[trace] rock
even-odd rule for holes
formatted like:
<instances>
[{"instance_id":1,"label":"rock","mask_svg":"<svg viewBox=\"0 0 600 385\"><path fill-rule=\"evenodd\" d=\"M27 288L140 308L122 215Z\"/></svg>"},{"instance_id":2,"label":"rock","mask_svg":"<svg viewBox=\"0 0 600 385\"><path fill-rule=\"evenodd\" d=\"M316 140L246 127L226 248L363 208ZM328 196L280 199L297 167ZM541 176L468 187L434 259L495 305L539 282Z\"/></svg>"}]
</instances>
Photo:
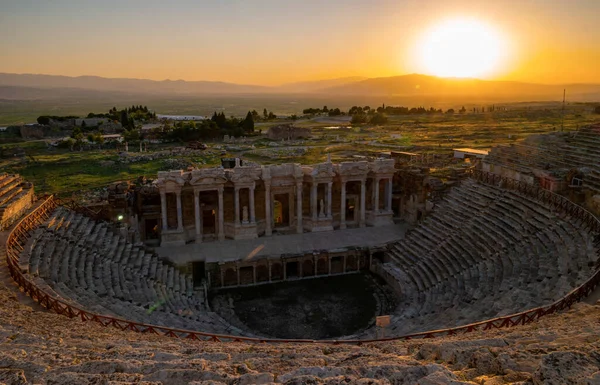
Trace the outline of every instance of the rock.
<instances>
[{"instance_id":1,"label":"rock","mask_svg":"<svg viewBox=\"0 0 600 385\"><path fill-rule=\"evenodd\" d=\"M416 357L419 359L434 360L441 360L447 363L461 366L465 366L469 364L472 352L480 347L503 347L509 344L503 339L482 339L482 340L450 342L426 343L415 347L413 346L409 347L409 352L414 352L416 349Z\"/></svg>"},{"instance_id":2,"label":"rock","mask_svg":"<svg viewBox=\"0 0 600 385\"><path fill-rule=\"evenodd\" d=\"M467 385L469 383L458 381L455 375L447 371L437 371L426 376L422 378L415 383L418 385L456 385L463 384ZM395 384L398 382L392 382Z\"/></svg>"},{"instance_id":3,"label":"rock","mask_svg":"<svg viewBox=\"0 0 600 385\"><path fill-rule=\"evenodd\" d=\"M48 377L46 384L49 385L70 385L93 384L98 384L98 385L106 383L100 374L77 373L69 372L60 373L52 374Z\"/></svg>"},{"instance_id":4,"label":"rock","mask_svg":"<svg viewBox=\"0 0 600 385\"><path fill-rule=\"evenodd\" d=\"M593 378L600 369L599 362L583 353L571 351L566 351L562 352L554 352L543 356L541 364L533 375L533 384L561 385L586 383L585 380L589 378Z\"/></svg>"},{"instance_id":5,"label":"rock","mask_svg":"<svg viewBox=\"0 0 600 385\"><path fill-rule=\"evenodd\" d=\"M202 353L194 355L190 358L196 358L203 359L209 361L227 361L231 360L231 355L227 353Z\"/></svg>"},{"instance_id":6,"label":"rock","mask_svg":"<svg viewBox=\"0 0 600 385\"><path fill-rule=\"evenodd\" d=\"M224 375L212 372L189 369L167 369L158 371L144 377L144 380L149 381L158 381L165 385L177 385L194 381L222 381L227 379Z\"/></svg>"},{"instance_id":7,"label":"rock","mask_svg":"<svg viewBox=\"0 0 600 385\"><path fill-rule=\"evenodd\" d=\"M0 369L0 383L15 385L22 385L29 384L26 378L24 371L19 369L8 369Z\"/></svg>"},{"instance_id":8,"label":"rock","mask_svg":"<svg viewBox=\"0 0 600 385\"><path fill-rule=\"evenodd\" d=\"M157 352L153 355L152 359L156 361L170 361L178 359L181 359L181 356L174 354L162 352Z\"/></svg>"},{"instance_id":9,"label":"rock","mask_svg":"<svg viewBox=\"0 0 600 385\"><path fill-rule=\"evenodd\" d=\"M71 372L78 373L101 374L123 373L132 370L131 366L127 363L122 361L91 361L82 364L71 366L56 370L56 372Z\"/></svg>"},{"instance_id":10,"label":"rock","mask_svg":"<svg viewBox=\"0 0 600 385\"><path fill-rule=\"evenodd\" d=\"M316 385L323 384L323 381L318 377L307 375L300 375L302 376L294 377L295 378L285 377L288 379L284 380L279 378L278 381L279 383L280 381L286 385Z\"/></svg>"},{"instance_id":11,"label":"rock","mask_svg":"<svg viewBox=\"0 0 600 385\"><path fill-rule=\"evenodd\" d=\"M301 376L307 376L321 378L333 377L341 375L346 374L347 370L343 368L329 367L307 367L303 368L300 368L292 372L279 376L277 380L285 383L289 380Z\"/></svg>"},{"instance_id":12,"label":"rock","mask_svg":"<svg viewBox=\"0 0 600 385\"><path fill-rule=\"evenodd\" d=\"M238 385L255 385L253 384L260 385L269 384L274 382L274 378L273 374L267 373L261 373L257 374L253 373L249 373L241 376L232 383Z\"/></svg>"},{"instance_id":13,"label":"rock","mask_svg":"<svg viewBox=\"0 0 600 385\"><path fill-rule=\"evenodd\" d=\"M361 377L380 379L388 379L395 385L410 385L415 384L420 380L426 378L434 373L441 372L443 374L436 377L439 378L444 378L455 379L455 376L443 366L436 364L429 364L427 365L417 365L413 366L409 365L388 365L365 367L361 372ZM435 379L436 376L430 378Z\"/></svg>"}]
</instances>

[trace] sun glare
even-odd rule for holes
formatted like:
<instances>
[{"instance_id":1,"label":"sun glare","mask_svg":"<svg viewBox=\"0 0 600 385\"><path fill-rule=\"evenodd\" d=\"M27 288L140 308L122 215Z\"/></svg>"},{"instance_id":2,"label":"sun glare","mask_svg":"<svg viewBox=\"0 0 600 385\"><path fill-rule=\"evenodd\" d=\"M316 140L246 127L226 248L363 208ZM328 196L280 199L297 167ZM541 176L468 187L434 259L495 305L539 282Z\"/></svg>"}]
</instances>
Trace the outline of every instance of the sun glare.
<instances>
[{"instance_id":1,"label":"sun glare","mask_svg":"<svg viewBox=\"0 0 600 385\"><path fill-rule=\"evenodd\" d=\"M483 22L472 19L452 19L433 26L417 42L417 56L421 70L429 74L444 77L485 77L493 74L500 69L502 59L505 54L505 43L499 33L491 26Z\"/></svg>"}]
</instances>

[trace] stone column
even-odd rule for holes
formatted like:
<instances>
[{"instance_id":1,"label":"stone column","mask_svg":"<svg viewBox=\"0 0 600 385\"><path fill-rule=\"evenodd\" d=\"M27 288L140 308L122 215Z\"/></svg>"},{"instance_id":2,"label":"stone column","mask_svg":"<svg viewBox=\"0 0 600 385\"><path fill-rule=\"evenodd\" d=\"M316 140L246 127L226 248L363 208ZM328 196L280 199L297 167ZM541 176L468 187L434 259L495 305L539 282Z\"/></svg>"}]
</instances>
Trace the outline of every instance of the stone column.
<instances>
[{"instance_id":1,"label":"stone column","mask_svg":"<svg viewBox=\"0 0 600 385\"><path fill-rule=\"evenodd\" d=\"M289 226L291 228L293 228L293 222L295 205L294 202L294 196L293 192L289 192L291 193L288 193L288 202L289 210L288 208Z\"/></svg>"},{"instance_id":2,"label":"stone column","mask_svg":"<svg viewBox=\"0 0 600 385\"><path fill-rule=\"evenodd\" d=\"M333 182L328 182L327 197L327 217L330 219L332 219L332 188Z\"/></svg>"},{"instance_id":3,"label":"stone column","mask_svg":"<svg viewBox=\"0 0 600 385\"><path fill-rule=\"evenodd\" d=\"M340 229L346 229L346 181L342 181L341 184L341 200L340 219Z\"/></svg>"},{"instance_id":4,"label":"stone column","mask_svg":"<svg viewBox=\"0 0 600 385\"><path fill-rule=\"evenodd\" d=\"M331 256L329 255L327 256L328 260L328 275L331 275L332 274L331 261Z\"/></svg>"},{"instance_id":5,"label":"stone column","mask_svg":"<svg viewBox=\"0 0 600 385\"><path fill-rule=\"evenodd\" d=\"M299 234L303 233L302 216L302 182L297 183L297 233L300 233Z\"/></svg>"},{"instance_id":6,"label":"stone column","mask_svg":"<svg viewBox=\"0 0 600 385\"><path fill-rule=\"evenodd\" d=\"M241 282L240 277L240 269L238 265L235 266L235 267L237 274L237 286L240 286Z\"/></svg>"},{"instance_id":7,"label":"stone column","mask_svg":"<svg viewBox=\"0 0 600 385\"><path fill-rule=\"evenodd\" d=\"M235 217L234 221L236 226L240 226L240 221L239 202L239 188L235 186L234 191L234 205Z\"/></svg>"},{"instance_id":8,"label":"stone column","mask_svg":"<svg viewBox=\"0 0 600 385\"><path fill-rule=\"evenodd\" d=\"M224 187L219 187L218 190L218 237L219 241L223 241L225 239L224 228L224 217L223 196Z\"/></svg>"},{"instance_id":9,"label":"stone column","mask_svg":"<svg viewBox=\"0 0 600 385\"><path fill-rule=\"evenodd\" d=\"M177 212L178 226L177 230L179 231L183 231L183 225L182 210L181 191L176 192L177 208Z\"/></svg>"},{"instance_id":10,"label":"stone column","mask_svg":"<svg viewBox=\"0 0 600 385\"><path fill-rule=\"evenodd\" d=\"M392 211L392 197L393 187L392 182L393 184L393 179L390 177L388 180L387 187L388 185L387 192L387 205L386 210L391 211Z\"/></svg>"},{"instance_id":11,"label":"stone column","mask_svg":"<svg viewBox=\"0 0 600 385\"><path fill-rule=\"evenodd\" d=\"M346 260L347 258L345 254L343 257L342 255L343 261L343 273L346 273Z\"/></svg>"},{"instance_id":12,"label":"stone column","mask_svg":"<svg viewBox=\"0 0 600 385\"><path fill-rule=\"evenodd\" d=\"M163 231L167 231L168 227L167 218L167 208L166 193L163 191L160 192L161 205L162 225L162 229Z\"/></svg>"},{"instance_id":13,"label":"stone column","mask_svg":"<svg viewBox=\"0 0 600 385\"><path fill-rule=\"evenodd\" d=\"M253 268L253 282L255 285L257 281L256 278L256 263L252 266Z\"/></svg>"},{"instance_id":14,"label":"stone column","mask_svg":"<svg viewBox=\"0 0 600 385\"><path fill-rule=\"evenodd\" d=\"M360 207L360 214L359 227L365 227L365 217L366 187L366 180L362 179L364 180L361 180L361 186Z\"/></svg>"},{"instance_id":15,"label":"stone column","mask_svg":"<svg viewBox=\"0 0 600 385\"><path fill-rule=\"evenodd\" d=\"M196 237L195 242L197 243L201 243L202 241L202 231L200 218L201 212L200 208L199 193L201 192L195 191L194 190L195 216L195 223Z\"/></svg>"},{"instance_id":16,"label":"stone column","mask_svg":"<svg viewBox=\"0 0 600 385\"><path fill-rule=\"evenodd\" d=\"M374 178L375 185L374 186L374 211L376 214L379 213L379 194L380 196L379 189L379 178Z\"/></svg>"},{"instance_id":17,"label":"stone column","mask_svg":"<svg viewBox=\"0 0 600 385\"><path fill-rule=\"evenodd\" d=\"M255 213L255 185L254 185L249 188L250 212L250 223L254 224L256 222Z\"/></svg>"},{"instance_id":18,"label":"stone column","mask_svg":"<svg viewBox=\"0 0 600 385\"><path fill-rule=\"evenodd\" d=\"M269 236L272 235L272 216L273 216L271 212L271 198L270 183L266 181L265 182L265 235Z\"/></svg>"},{"instance_id":19,"label":"stone column","mask_svg":"<svg viewBox=\"0 0 600 385\"><path fill-rule=\"evenodd\" d=\"M317 205L318 207L317 198L317 192L318 184L314 181L311 186L311 193L310 200L312 215L312 221L313 223L317 221L317 209L318 211Z\"/></svg>"},{"instance_id":20,"label":"stone column","mask_svg":"<svg viewBox=\"0 0 600 385\"><path fill-rule=\"evenodd\" d=\"M272 282L272 266L270 260L268 260L268 274L269 282Z\"/></svg>"}]
</instances>

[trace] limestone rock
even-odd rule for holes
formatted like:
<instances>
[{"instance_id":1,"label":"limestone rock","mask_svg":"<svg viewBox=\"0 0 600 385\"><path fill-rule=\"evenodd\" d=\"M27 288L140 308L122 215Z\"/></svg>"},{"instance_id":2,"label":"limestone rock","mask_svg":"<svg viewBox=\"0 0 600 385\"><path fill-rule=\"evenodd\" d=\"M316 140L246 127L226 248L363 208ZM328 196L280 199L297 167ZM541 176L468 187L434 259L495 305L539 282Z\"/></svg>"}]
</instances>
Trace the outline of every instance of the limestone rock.
<instances>
[{"instance_id":1,"label":"limestone rock","mask_svg":"<svg viewBox=\"0 0 600 385\"><path fill-rule=\"evenodd\" d=\"M596 360L583 353L571 351L566 351L562 352L555 352L545 355L540 366L535 372L533 376L533 380L534 384L559 385L592 383L587 380L598 379L598 373L600 370L600 363Z\"/></svg>"},{"instance_id":2,"label":"limestone rock","mask_svg":"<svg viewBox=\"0 0 600 385\"><path fill-rule=\"evenodd\" d=\"M15 369L0 369L0 383L4 383L14 385L23 385L28 384L25 374L23 370Z\"/></svg>"},{"instance_id":3,"label":"limestone rock","mask_svg":"<svg viewBox=\"0 0 600 385\"><path fill-rule=\"evenodd\" d=\"M144 377L144 380L149 381L155 381L160 382L164 385L177 385L194 381L221 381L226 380L224 376L220 374L212 372L190 369L167 369L158 371Z\"/></svg>"},{"instance_id":4,"label":"limestone rock","mask_svg":"<svg viewBox=\"0 0 600 385\"><path fill-rule=\"evenodd\" d=\"M259 374L252 373L248 373L241 376L232 383L235 385L262 385L269 384L274 382L274 378L273 374L267 373L257 373Z\"/></svg>"}]
</instances>

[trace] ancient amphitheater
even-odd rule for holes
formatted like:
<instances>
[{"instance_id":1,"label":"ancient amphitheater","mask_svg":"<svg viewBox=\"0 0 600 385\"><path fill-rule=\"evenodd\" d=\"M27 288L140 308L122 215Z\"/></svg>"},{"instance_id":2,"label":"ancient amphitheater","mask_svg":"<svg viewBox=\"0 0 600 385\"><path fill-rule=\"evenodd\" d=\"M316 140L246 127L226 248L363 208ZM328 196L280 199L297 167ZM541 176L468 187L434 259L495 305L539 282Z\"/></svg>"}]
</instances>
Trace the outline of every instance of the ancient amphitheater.
<instances>
[{"instance_id":1,"label":"ancient amphitheater","mask_svg":"<svg viewBox=\"0 0 600 385\"><path fill-rule=\"evenodd\" d=\"M445 191L422 166L402 159L315 165L251 166L161 173L152 185L112 189L109 214L129 224L100 220L98 212L43 196L4 235L5 283L0 286L0 383L64 383L333 384L502 384L600 384L598 304L600 222L594 214L600 213L600 124L569 133L554 133L496 149L474 167L464 169ZM240 293L271 285L302 284L361 274L374 278L373 311L366 325L336 338L274 338L248 326L234 305L216 310L214 296L222 295L233 303ZM9 210L11 199L27 195L18 176L3 176L1 195ZM377 315L390 315L390 324L380 329L375 323ZM362 309L360 303L347 302L344 306ZM341 306L334 311L345 317Z\"/></svg>"}]
</instances>

